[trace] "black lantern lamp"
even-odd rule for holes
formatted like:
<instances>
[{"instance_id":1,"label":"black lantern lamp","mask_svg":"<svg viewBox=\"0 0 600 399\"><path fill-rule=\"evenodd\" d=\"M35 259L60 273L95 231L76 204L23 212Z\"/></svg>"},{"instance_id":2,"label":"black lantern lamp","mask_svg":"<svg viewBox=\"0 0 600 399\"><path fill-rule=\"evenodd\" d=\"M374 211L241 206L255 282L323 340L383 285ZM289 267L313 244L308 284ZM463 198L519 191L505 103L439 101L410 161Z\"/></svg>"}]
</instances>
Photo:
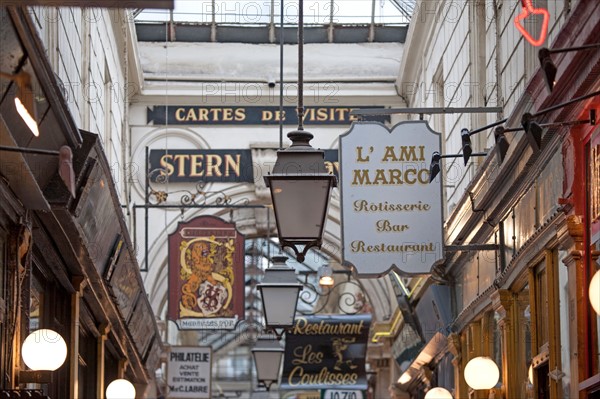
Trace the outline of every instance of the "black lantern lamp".
<instances>
[{"instance_id":1,"label":"black lantern lamp","mask_svg":"<svg viewBox=\"0 0 600 399\"><path fill-rule=\"evenodd\" d=\"M494 131L495 142L496 146L495 146L498 164L501 164L504 160L508 151L509 144L504 134L506 130L503 126L497 126Z\"/></svg>"},{"instance_id":2,"label":"black lantern lamp","mask_svg":"<svg viewBox=\"0 0 600 399\"><path fill-rule=\"evenodd\" d=\"M542 48L538 51L538 57L540 61L541 68L544 74L547 86L550 92L552 92L556 83L557 68L551 58L551 54L587 50L600 48L600 43L594 43L590 44L586 44L581 46L565 48L558 48L554 49Z\"/></svg>"},{"instance_id":3,"label":"black lantern lamp","mask_svg":"<svg viewBox=\"0 0 600 399\"><path fill-rule=\"evenodd\" d=\"M265 176L266 186L270 188L280 244L283 247L289 247L294 251L299 262L303 261L308 250L312 247L321 248L323 231L327 213L331 189L337 185L337 177L327 171L324 161L324 151L313 148L309 143L314 136L303 128L304 111L303 102L303 1L299 0L298 48L298 129L289 133L288 138L293 142L289 148L277 151L277 159L271 174Z\"/></svg>"},{"instance_id":4,"label":"black lantern lamp","mask_svg":"<svg viewBox=\"0 0 600 399\"><path fill-rule=\"evenodd\" d=\"M464 162L465 167L466 166L472 154L472 148L470 136L471 136L469 130L465 128L464 127L461 131L462 150Z\"/></svg>"},{"instance_id":5,"label":"black lantern lamp","mask_svg":"<svg viewBox=\"0 0 600 399\"><path fill-rule=\"evenodd\" d=\"M280 346L278 341L264 337L259 337L254 348L251 350L254 360L257 374L257 378L259 387L264 387L269 392L271 385L279 380L279 376L282 360L284 353L284 349Z\"/></svg>"},{"instance_id":6,"label":"black lantern lamp","mask_svg":"<svg viewBox=\"0 0 600 399\"><path fill-rule=\"evenodd\" d=\"M286 266L287 257L283 256L273 256L273 266L265 270L265 274L262 282L256 286L261 293L261 296L266 327L274 331L278 339L281 339L286 329L293 327L295 320L295 316L298 299L298 295L303 286L298 282L294 269Z\"/></svg>"},{"instance_id":7,"label":"black lantern lamp","mask_svg":"<svg viewBox=\"0 0 600 399\"><path fill-rule=\"evenodd\" d=\"M533 116L529 113L522 114L521 124L525 133L526 138L533 151L536 152L540 150L542 141L543 129L538 123L533 120Z\"/></svg>"},{"instance_id":8,"label":"black lantern lamp","mask_svg":"<svg viewBox=\"0 0 600 399\"><path fill-rule=\"evenodd\" d=\"M324 226L327 213L331 189L337 185L337 180L335 176L327 171L324 161L324 151L314 149L308 142L313 138L312 134L302 130L297 130L287 134L293 143L288 149L277 151L277 159L272 173L265 177L266 186L270 188L280 245L284 247L289 247L294 251L299 262L303 262L308 249L321 246Z\"/></svg>"}]
</instances>

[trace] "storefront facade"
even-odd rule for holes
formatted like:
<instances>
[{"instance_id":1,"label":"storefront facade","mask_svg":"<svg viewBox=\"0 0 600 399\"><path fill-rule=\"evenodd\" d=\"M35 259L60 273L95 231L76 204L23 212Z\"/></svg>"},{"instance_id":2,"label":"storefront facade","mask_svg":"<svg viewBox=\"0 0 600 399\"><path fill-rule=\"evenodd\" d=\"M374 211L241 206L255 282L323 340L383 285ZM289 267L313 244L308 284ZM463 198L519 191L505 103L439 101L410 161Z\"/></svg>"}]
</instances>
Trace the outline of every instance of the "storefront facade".
<instances>
[{"instance_id":1,"label":"storefront facade","mask_svg":"<svg viewBox=\"0 0 600 399\"><path fill-rule=\"evenodd\" d=\"M121 123L125 118L114 109L101 116L96 102L82 96L92 85L75 85L75 76L93 84L92 67L99 61L94 52L80 53L67 45L82 41L96 44L91 27L105 34L113 29L109 18L104 24L90 21L91 10L77 13L77 9L2 7L0 13L2 22L1 55L2 85L0 170L0 328L1 366L0 394L12 397L30 397L24 390L35 389L38 395L51 398L104 398L107 385L115 379L123 378L133 383L140 396L151 391L162 348L160 334L144 289L120 199L124 197L123 185L116 181L105 149L113 151L119 132L111 123ZM28 373L21 355L23 342L30 332L48 328L60 334L66 343L67 355L63 365L43 376ZM36 136L15 110L15 97L32 96L34 118L39 129ZM112 69L112 64L104 76L104 82L127 76L127 71ZM32 84L22 88L13 77L26 75ZM100 136L79 129L83 124L104 133ZM118 165L123 161L120 151L111 160ZM108 11L97 10L97 15L110 18ZM75 62L81 56L84 63Z\"/></svg>"}]
</instances>

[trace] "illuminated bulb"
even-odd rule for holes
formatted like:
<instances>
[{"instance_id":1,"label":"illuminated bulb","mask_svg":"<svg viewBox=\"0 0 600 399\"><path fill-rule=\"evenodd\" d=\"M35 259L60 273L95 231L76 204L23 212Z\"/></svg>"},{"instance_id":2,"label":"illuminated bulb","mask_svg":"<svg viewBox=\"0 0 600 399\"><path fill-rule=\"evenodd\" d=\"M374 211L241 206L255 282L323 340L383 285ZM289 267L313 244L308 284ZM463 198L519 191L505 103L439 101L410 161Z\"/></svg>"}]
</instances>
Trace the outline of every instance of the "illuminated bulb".
<instances>
[{"instance_id":1,"label":"illuminated bulb","mask_svg":"<svg viewBox=\"0 0 600 399\"><path fill-rule=\"evenodd\" d=\"M127 380L123 379L118 379L111 382L108 386L106 390L106 399L135 399L136 392L135 388L132 383Z\"/></svg>"},{"instance_id":2,"label":"illuminated bulb","mask_svg":"<svg viewBox=\"0 0 600 399\"><path fill-rule=\"evenodd\" d=\"M24 363L32 370L37 371L53 371L61 367L66 359L67 353L67 347L65 342L61 335L54 331L49 329L39 329L30 334L23 343L21 352Z\"/></svg>"},{"instance_id":3,"label":"illuminated bulb","mask_svg":"<svg viewBox=\"0 0 600 399\"><path fill-rule=\"evenodd\" d=\"M319 268L318 272L319 284L322 286L334 286L333 272L330 266L326 265L324 265Z\"/></svg>"},{"instance_id":4,"label":"illuminated bulb","mask_svg":"<svg viewBox=\"0 0 600 399\"><path fill-rule=\"evenodd\" d=\"M431 389L426 393L424 399L453 399L451 393L447 390L441 387L436 387Z\"/></svg>"},{"instance_id":5,"label":"illuminated bulb","mask_svg":"<svg viewBox=\"0 0 600 399\"><path fill-rule=\"evenodd\" d=\"M14 101L17 111L22 119L26 124L34 135L34 136L39 137L39 129L37 123L33 117L26 108L21 101L19 97L15 97Z\"/></svg>"},{"instance_id":6,"label":"illuminated bulb","mask_svg":"<svg viewBox=\"0 0 600 399\"><path fill-rule=\"evenodd\" d=\"M530 365L528 371L528 377L529 383L533 385L533 365Z\"/></svg>"},{"instance_id":7,"label":"illuminated bulb","mask_svg":"<svg viewBox=\"0 0 600 399\"><path fill-rule=\"evenodd\" d=\"M408 383L411 379L410 373L406 372L405 373L401 375L402 376L398 379L398 383L403 384L404 384Z\"/></svg>"},{"instance_id":8,"label":"illuminated bulb","mask_svg":"<svg viewBox=\"0 0 600 399\"><path fill-rule=\"evenodd\" d=\"M490 357L477 357L470 360L467 364L464 371L464 376L465 380L470 387L475 390L484 390L493 388L497 383L499 379L499 369L495 362Z\"/></svg>"},{"instance_id":9,"label":"illuminated bulb","mask_svg":"<svg viewBox=\"0 0 600 399\"><path fill-rule=\"evenodd\" d=\"M589 297L591 305L597 314L600 315L600 270L598 270L593 277L590 283L589 288Z\"/></svg>"}]
</instances>

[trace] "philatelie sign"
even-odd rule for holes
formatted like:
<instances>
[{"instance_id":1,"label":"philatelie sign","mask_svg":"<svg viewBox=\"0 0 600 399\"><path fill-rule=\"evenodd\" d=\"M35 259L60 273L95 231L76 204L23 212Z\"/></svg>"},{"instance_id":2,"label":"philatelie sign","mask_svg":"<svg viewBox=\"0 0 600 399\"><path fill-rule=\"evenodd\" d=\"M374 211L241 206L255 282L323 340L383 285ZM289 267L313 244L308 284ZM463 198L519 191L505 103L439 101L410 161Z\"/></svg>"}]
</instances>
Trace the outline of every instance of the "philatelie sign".
<instances>
[{"instance_id":1,"label":"philatelie sign","mask_svg":"<svg viewBox=\"0 0 600 399\"><path fill-rule=\"evenodd\" d=\"M365 365L366 350L371 319L370 315L337 316L328 316L297 317L293 328L286 333L285 357L280 389L295 390L327 389L362 390L367 388Z\"/></svg>"},{"instance_id":2,"label":"philatelie sign","mask_svg":"<svg viewBox=\"0 0 600 399\"><path fill-rule=\"evenodd\" d=\"M212 351L211 347L183 347L173 346L170 350L167 368L167 384L169 388L169 393L168 398L191 398L198 399L211 398L211 377Z\"/></svg>"},{"instance_id":3,"label":"philatelie sign","mask_svg":"<svg viewBox=\"0 0 600 399\"><path fill-rule=\"evenodd\" d=\"M180 329L187 330L214 329L234 329L238 321L244 318L244 236L237 231L234 223L229 223L213 216L200 216L186 223L179 223L177 230L169 236L169 296L168 319L174 321Z\"/></svg>"},{"instance_id":4,"label":"philatelie sign","mask_svg":"<svg viewBox=\"0 0 600 399\"><path fill-rule=\"evenodd\" d=\"M361 276L379 276L394 268L407 274L422 274L429 273L433 265L442 260L443 253L441 193L441 182L429 184L429 160L433 151L440 151L440 134L432 131L424 120L399 123L390 131L384 125L374 122L355 122L349 131L340 137L340 148L343 256L345 263L353 265Z\"/></svg>"}]
</instances>

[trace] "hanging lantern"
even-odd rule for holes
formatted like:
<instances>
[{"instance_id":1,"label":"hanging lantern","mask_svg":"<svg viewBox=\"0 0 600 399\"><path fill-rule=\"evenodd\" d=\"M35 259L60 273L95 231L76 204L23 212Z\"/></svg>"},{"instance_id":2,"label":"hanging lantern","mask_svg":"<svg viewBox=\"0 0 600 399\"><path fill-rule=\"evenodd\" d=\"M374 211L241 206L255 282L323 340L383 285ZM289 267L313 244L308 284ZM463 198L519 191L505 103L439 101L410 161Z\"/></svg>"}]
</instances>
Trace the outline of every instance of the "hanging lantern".
<instances>
[{"instance_id":1,"label":"hanging lantern","mask_svg":"<svg viewBox=\"0 0 600 399\"><path fill-rule=\"evenodd\" d=\"M278 381L281 364L284 353L284 350L277 341L263 337L259 337L255 346L251 351L253 355L257 373L257 379L260 386L264 386L268 391L272 384Z\"/></svg>"},{"instance_id":2,"label":"hanging lantern","mask_svg":"<svg viewBox=\"0 0 600 399\"><path fill-rule=\"evenodd\" d=\"M278 338L281 338L286 329L290 328L294 325L297 302L299 293L302 289L302 285L298 283L294 269L286 266L287 257L283 256L273 256L273 266L265 270L265 274L262 282L256 286L261 294L266 327L273 330L276 334Z\"/></svg>"}]
</instances>

